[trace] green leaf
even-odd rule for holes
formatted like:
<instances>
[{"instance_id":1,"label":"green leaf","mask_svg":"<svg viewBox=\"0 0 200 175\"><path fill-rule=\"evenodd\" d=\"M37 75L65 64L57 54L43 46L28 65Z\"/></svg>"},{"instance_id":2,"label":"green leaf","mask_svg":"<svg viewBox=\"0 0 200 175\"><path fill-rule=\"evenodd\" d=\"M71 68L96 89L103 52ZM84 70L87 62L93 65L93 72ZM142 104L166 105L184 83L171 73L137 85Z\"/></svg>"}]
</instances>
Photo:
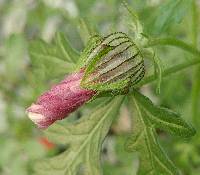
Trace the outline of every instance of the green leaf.
<instances>
[{"instance_id":1,"label":"green leaf","mask_svg":"<svg viewBox=\"0 0 200 175\"><path fill-rule=\"evenodd\" d=\"M169 159L161 148L156 138L155 129L147 119L147 116L145 112L142 107L138 103L134 97L133 96L130 100L130 102L131 106L135 105L137 113L137 117L135 114L133 119L134 127L133 133L131 136L127 141L125 147L127 151L137 151L139 152L140 164L138 171L138 175L150 175L148 174L155 175L159 174L168 175L177 175L178 173L177 169Z\"/></svg>"},{"instance_id":2,"label":"green leaf","mask_svg":"<svg viewBox=\"0 0 200 175\"><path fill-rule=\"evenodd\" d=\"M69 145L67 150L61 154L57 156L37 163L35 169L38 175L50 175L54 174L59 175L77 175L80 171L85 175L101 175L100 158L101 146L104 139L108 132L113 120L116 116L120 107L123 97L117 97L111 101L110 100L98 106L90 115L84 116L79 120L74 123L68 124L64 126L56 124L49 128L47 132L48 137L56 142Z\"/></svg>"},{"instance_id":3,"label":"green leaf","mask_svg":"<svg viewBox=\"0 0 200 175\"><path fill-rule=\"evenodd\" d=\"M154 106L152 102L146 97L134 90L133 96L129 98L130 100L130 107L132 110L134 105L136 110L133 110L133 122L134 124L133 133L127 141L125 147L127 151L135 151L139 152L140 162L139 170L138 171L138 175L148 175L150 174L155 175L159 174L168 175L178 175L179 173L177 169L162 149L159 144L157 138L155 128L159 128L180 136L187 137L194 135L195 132L193 128L188 125L180 116L170 110Z\"/></svg>"},{"instance_id":4,"label":"green leaf","mask_svg":"<svg viewBox=\"0 0 200 175\"><path fill-rule=\"evenodd\" d=\"M80 56L80 54L72 47L67 39L64 35L63 33L58 32L57 34L56 32L55 45L57 46L58 52L60 52L62 54L62 58L67 61L70 62L76 63L78 60Z\"/></svg>"},{"instance_id":5,"label":"green leaf","mask_svg":"<svg viewBox=\"0 0 200 175\"><path fill-rule=\"evenodd\" d=\"M79 21L78 25L79 23L79 27L78 29L80 30L78 30L82 40L85 46L88 42L89 40L89 39L97 33L94 28L89 22L82 18L81 17Z\"/></svg>"},{"instance_id":6,"label":"green leaf","mask_svg":"<svg viewBox=\"0 0 200 175\"><path fill-rule=\"evenodd\" d=\"M72 60L67 60L72 53L74 53L70 48L65 45L66 46L62 45L65 44L63 38L61 42L61 35L59 35L59 39L57 36L57 43L59 44L55 45L49 44L41 40L32 41L29 46L29 52L31 59L32 63L34 67L43 71L47 77L55 77L66 74L73 71L74 67L74 62L73 64ZM71 50L71 52L67 51L70 50Z\"/></svg>"},{"instance_id":7,"label":"green leaf","mask_svg":"<svg viewBox=\"0 0 200 175\"><path fill-rule=\"evenodd\" d=\"M156 17L154 27L154 31L158 34L162 33L165 30L173 23L178 22L180 22L186 14L187 10L191 4L192 1L190 0L167 0L166 2L161 4L156 14Z\"/></svg>"},{"instance_id":8,"label":"green leaf","mask_svg":"<svg viewBox=\"0 0 200 175\"><path fill-rule=\"evenodd\" d=\"M185 137L185 138L194 136L196 132L195 133L195 129L184 121L181 117L181 116L174 112L166 108L160 107L155 106L149 99L138 92L136 91L134 91L134 96L137 101L142 107L145 112L148 116L148 120L149 119L151 123L155 125L154 127L162 129L170 133L178 136Z\"/></svg>"}]
</instances>

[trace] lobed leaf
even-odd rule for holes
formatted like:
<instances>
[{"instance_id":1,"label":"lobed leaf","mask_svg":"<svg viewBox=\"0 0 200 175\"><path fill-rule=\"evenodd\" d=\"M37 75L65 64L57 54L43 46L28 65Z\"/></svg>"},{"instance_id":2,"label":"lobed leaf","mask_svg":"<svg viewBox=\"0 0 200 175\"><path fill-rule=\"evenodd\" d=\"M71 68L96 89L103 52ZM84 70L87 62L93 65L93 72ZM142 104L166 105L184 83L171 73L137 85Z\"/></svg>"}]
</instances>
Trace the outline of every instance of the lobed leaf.
<instances>
[{"instance_id":1,"label":"lobed leaf","mask_svg":"<svg viewBox=\"0 0 200 175\"><path fill-rule=\"evenodd\" d=\"M74 123L68 124L64 126L59 125L55 124L47 130L47 134L50 139L53 138L54 141L64 144L68 144L68 149L61 154L57 156L37 163L35 168L36 174L41 175L50 175L54 174L59 175L77 175L81 171L83 175L101 175L100 158L101 146L104 139L108 132L113 120L117 114L124 97L120 96L114 99L110 101L110 100L98 106L90 115L82 117L82 118Z\"/></svg>"},{"instance_id":2,"label":"lobed leaf","mask_svg":"<svg viewBox=\"0 0 200 175\"><path fill-rule=\"evenodd\" d=\"M160 107L155 106L149 99L138 92L136 91L134 91L134 96L140 105L142 106L144 110L147 114L149 119L155 126L156 127L164 130L175 135L177 135L183 137L191 137L195 135L195 129L184 121L179 114L176 113L166 108Z\"/></svg>"},{"instance_id":3,"label":"lobed leaf","mask_svg":"<svg viewBox=\"0 0 200 175\"><path fill-rule=\"evenodd\" d=\"M140 162L139 170L138 171L138 175L148 175L150 174L155 175L159 174L168 175L177 175L180 173L165 153L160 146L158 141L156 137L156 128L162 129L176 135L184 137L190 137L195 134L195 130L190 126L177 114L167 109L155 106L149 99L138 92L134 90L133 95L129 98L130 106L130 110L134 106L136 110L132 110L132 116L135 111L136 115L133 116L133 122L134 126L132 135L130 137L127 141L124 148L128 151L135 151L139 152Z\"/></svg>"},{"instance_id":4,"label":"lobed leaf","mask_svg":"<svg viewBox=\"0 0 200 175\"><path fill-rule=\"evenodd\" d=\"M136 115L134 115L133 120L134 125L133 132L133 133L127 141L125 145L125 149L128 151L135 151L139 152L139 155L140 163L138 171L138 175L155 175L159 174L168 175L177 175L179 174L177 169L167 156L160 146L157 140L156 136L155 129L152 124L148 119L148 115L144 110L142 106L133 95L129 100L130 100L130 107L135 106L136 110Z\"/></svg>"},{"instance_id":5,"label":"lobed leaf","mask_svg":"<svg viewBox=\"0 0 200 175\"><path fill-rule=\"evenodd\" d=\"M65 75L67 73L71 72L74 68L74 61L75 63L77 59L78 61L79 54L71 47L66 39L65 39L63 34L58 33L55 40L55 44L49 44L41 40L36 40L31 42L29 46L29 52L31 60L32 63L34 67L42 70L46 75L51 77L55 76L56 77L61 75Z\"/></svg>"}]
</instances>

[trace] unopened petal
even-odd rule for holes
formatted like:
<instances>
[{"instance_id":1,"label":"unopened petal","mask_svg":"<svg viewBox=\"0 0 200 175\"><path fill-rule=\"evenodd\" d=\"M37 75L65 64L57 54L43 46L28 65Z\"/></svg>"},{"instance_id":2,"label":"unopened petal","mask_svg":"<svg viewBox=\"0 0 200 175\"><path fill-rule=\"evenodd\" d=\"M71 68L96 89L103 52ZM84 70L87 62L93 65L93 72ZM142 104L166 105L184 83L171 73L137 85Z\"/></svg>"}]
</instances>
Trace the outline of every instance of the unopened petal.
<instances>
[{"instance_id":1,"label":"unopened petal","mask_svg":"<svg viewBox=\"0 0 200 175\"><path fill-rule=\"evenodd\" d=\"M26 110L29 117L39 128L46 128L56 121L59 120L63 119L93 97L96 93L96 92L91 90L83 89L80 87L80 83L82 79L83 75L83 71L81 71L77 73L74 73L68 76L62 81L56 85L55 85L49 90L45 92L37 99L36 103L34 103Z\"/></svg>"}]
</instances>

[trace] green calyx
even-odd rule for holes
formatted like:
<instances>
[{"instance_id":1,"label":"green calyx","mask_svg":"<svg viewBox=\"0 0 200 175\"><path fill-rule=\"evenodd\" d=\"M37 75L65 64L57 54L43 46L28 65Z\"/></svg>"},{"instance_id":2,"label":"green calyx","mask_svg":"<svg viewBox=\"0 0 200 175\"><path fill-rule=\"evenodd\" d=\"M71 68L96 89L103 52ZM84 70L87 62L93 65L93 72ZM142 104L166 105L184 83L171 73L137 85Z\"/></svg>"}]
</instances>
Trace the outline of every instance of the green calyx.
<instances>
[{"instance_id":1,"label":"green calyx","mask_svg":"<svg viewBox=\"0 0 200 175\"><path fill-rule=\"evenodd\" d=\"M85 67L85 73L83 78L80 85L84 88L94 90L98 92L119 91L123 93L130 87L138 83L144 76L145 70L143 57L139 49L133 41L124 33L120 32L116 32L109 35L103 38L99 36L95 35L95 36L91 38L86 48L82 54L81 67Z\"/></svg>"}]
</instances>

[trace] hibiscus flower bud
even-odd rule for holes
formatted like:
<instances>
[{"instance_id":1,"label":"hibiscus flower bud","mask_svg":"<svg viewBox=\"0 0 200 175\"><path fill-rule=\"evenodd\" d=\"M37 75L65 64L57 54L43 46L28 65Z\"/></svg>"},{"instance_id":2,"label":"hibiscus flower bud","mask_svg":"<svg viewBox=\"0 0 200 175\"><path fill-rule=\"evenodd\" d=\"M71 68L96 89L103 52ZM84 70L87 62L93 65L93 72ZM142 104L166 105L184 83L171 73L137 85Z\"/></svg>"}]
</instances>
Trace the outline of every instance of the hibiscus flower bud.
<instances>
[{"instance_id":1,"label":"hibiscus flower bud","mask_svg":"<svg viewBox=\"0 0 200 175\"><path fill-rule=\"evenodd\" d=\"M75 110L93 97L96 93L95 91L91 90L87 90L80 87L80 83L82 79L84 72L85 71L79 71L81 72L71 74L58 84L54 86L48 91L44 93L37 99L36 103L34 103L26 110L29 117L39 128L44 129L48 127L52 124L57 120L60 120L66 117Z\"/></svg>"},{"instance_id":2,"label":"hibiscus flower bud","mask_svg":"<svg viewBox=\"0 0 200 175\"><path fill-rule=\"evenodd\" d=\"M102 38L98 36L94 36L92 43L88 44L89 45L82 54L80 62L81 71L72 74L66 77L63 81L58 84L54 86L48 91L41 95L36 102L30 106L27 110L28 115L31 120L38 125L39 128L46 128L56 121L64 118L88 101L93 97L99 95L106 93L111 94L123 94L132 86L138 82L143 78L144 74L144 62L143 58L139 49L133 41L125 34L121 32L117 32L111 34L106 37Z\"/></svg>"},{"instance_id":3,"label":"hibiscus flower bud","mask_svg":"<svg viewBox=\"0 0 200 175\"><path fill-rule=\"evenodd\" d=\"M88 55L87 60L85 60L86 64L86 69L85 74L81 82L81 86L88 89L99 91L113 91L117 90L119 91L123 91L129 87L134 85L140 81L144 76L145 71L144 66L144 62L143 57L139 49L135 43L124 33L120 32L116 32L109 35L105 37L98 43L96 47L91 49L90 53Z\"/></svg>"}]
</instances>

